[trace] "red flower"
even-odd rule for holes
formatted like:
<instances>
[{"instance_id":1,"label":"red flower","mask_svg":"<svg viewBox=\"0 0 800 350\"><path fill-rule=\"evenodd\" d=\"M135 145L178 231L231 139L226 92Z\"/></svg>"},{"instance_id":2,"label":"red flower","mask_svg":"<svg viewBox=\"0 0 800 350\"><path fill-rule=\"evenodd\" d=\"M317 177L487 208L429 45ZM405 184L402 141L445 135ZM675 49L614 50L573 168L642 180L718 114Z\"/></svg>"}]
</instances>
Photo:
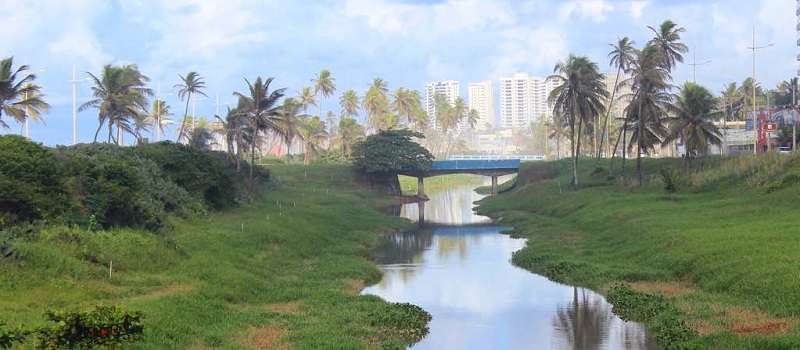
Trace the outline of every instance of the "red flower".
<instances>
[{"instance_id":1,"label":"red flower","mask_svg":"<svg viewBox=\"0 0 800 350\"><path fill-rule=\"evenodd\" d=\"M103 336L106 336L107 334L107 333L106 329L101 329L100 333L102 337Z\"/></svg>"}]
</instances>

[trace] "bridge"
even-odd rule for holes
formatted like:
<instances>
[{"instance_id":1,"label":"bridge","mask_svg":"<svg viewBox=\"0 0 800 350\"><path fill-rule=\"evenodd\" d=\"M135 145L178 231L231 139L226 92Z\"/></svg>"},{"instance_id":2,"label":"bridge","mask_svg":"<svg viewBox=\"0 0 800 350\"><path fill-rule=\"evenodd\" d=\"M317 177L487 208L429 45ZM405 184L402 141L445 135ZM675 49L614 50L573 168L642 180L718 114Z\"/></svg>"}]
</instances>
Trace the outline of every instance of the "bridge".
<instances>
[{"instance_id":1,"label":"bridge","mask_svg":"<svg viewBox=\"0 0 800 350\"><path fill-rule=\"evenodd\" d=\"M498 191L497 177L512 174L518 172L521 161L520 159L483 159L481 160L445 160L433 161L429 170L424 171L404 172L399 172L402 175L417 177L418 181L418 196L424 199L424 178L429 177L450 174L472 174L492 177L492 194L496 195Z\"/></svg>"},{"instance_id":2,"label":"bridge","mask_svg":"<svg viewBox=\"0 0 800 350\"><path fill-rule=\"evenodd\" d=\"M546 160L546 156L542 155L449 155L445 158L448 160L505 160L518 159L522 161L542 161Z\"/></svg>"}]
</instances>

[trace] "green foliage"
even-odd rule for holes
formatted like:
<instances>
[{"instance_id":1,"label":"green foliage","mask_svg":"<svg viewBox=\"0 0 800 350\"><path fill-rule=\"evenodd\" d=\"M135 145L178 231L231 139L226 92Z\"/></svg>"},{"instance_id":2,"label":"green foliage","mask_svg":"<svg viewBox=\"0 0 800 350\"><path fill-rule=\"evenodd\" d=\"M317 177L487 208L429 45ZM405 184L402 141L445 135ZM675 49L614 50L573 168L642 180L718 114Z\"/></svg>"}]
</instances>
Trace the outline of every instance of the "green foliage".
<instances>
[{"instance_id":1,"label":"green foliage","mask_svg":"<svg viewBox=\"0 0 800 350\"><path fill-rule=\"evenodd\" d=\"M674 194L679 189L680 181L680 174L678 170L668 167L660 169L659 173L665 190L668 194Z\"/></svg>"},{"instance_id":2,"label":"green foliage","mask_svg":"<svg viewBox=\"0 0 800 350\"><path fill-rule=\"evenodd\" d=\"M430 314L421 308L415 305L407 303L393 303L389 304L385 304L373 309L370 314L371 325L379 328L396 335L406 340L411 343L418 341L425 337L429 332L428 324L432 318Z\"/></svg>"},{"instance_id":3,"label":"green foliage","mask_svg":"<svg viewBox=\"0 0 800 350\"><path fill-rule=\"evenodd\" d=\"M243 175L236 173L235 168L226 162L225 154L221 152L210 152L183 145L166 141L137 147L135 152L143 157L153 161L158 164L167 178L186 190L191 195L202 200L208 207L217 210L233 207L247 195ZM269 179L269 173L261 168L256 166L254 175L258 183L266 183ZM243 168L247 171L248 165L243 164Z\"/></svg>"},{"instance_id":4,"label":"green foliage","mask_svg":"<svg viewBox=\"0 0 800 350\"><path fill-rule=\"evenodd\" d=\"M370 135L363 141L356 144L353 151L354 166L360 171L367 173L391 173L420 171L428 169L433 158L432 154L426 149L410 139L425 137L420 133L408 130L382 130L376 134Z\"/></svg>"},{"instance_id":5,"label":"green foliage","mask_svg":"<svg viewBox=\"0 0 800 350\"><path fill-rule=\"evenodd\" d=\"M108 307L100 306L89 312L67 311L47 312L46 316L49 321L56 323L52 326L39 328L36 332L37 340L37 347L41 349L55 349L59 348L78 349L89 349L95 347L115 348L119 349L123 344L133 342L141 338L144 327L141 321L141 312L118 309L113 306Z\"/></svg>"},{"instance_id":6,"label":"green foliage","mask_svg":"<svg viewBox=\"0 0 800 350\"><path fill-rule=\"evenodd\" d=\"M0 139L0 227L22 221L41 219L54 219L62 215L67 207L67 194L65 190L65 180L62 169L51 150L39 144L31 142L23 137L16 135L2 135Z\"/></svg>"},{"instance_id":7,"label":"green foliage","mask_svg":"<svg viewBox=\"0 0 800 350\"><path fill-rule=\"evenodd\" d=\"M606 295L608 301L613 304L613 312L618 315L624 320L633 320L647 323L651 331L665 350L673 350L696 349L692 342L698 335L697 332L691 329L686 323L684 314L670 300L663 296L644 293L634 291L624 284L617 284Z\"/></svg>"},{"instance_id":8,"label":"green foliage","mask_svg":"<svg viewBox=\"0 0 800 350\"><path fill-rule=\"evenodd\" d=\"M27 336L30 332L23 329L9 330L5 328L5 323L0 320L0 348L4 349L11 348L15 344L24 342Z\"/></svg>"},{"instance_id":9,"label":"green foliage","mask_svg":"<svg viewBox=\"0 0 800 350\"><path fill-rule=\"evenodd\" d=\"M138 155L137 149L120 147L112 144L93 144L82 144L70 147L60 147L57 151L69 180L68 187L74 198L70 222L92 229L97 224L105 228L116 226L140 227L155 231L163 228L166 214L173 213L184 217L203 212L203 207L200 201L194 198L184 189L166 177L157 163Z\"/></svg>"}]
</instances>

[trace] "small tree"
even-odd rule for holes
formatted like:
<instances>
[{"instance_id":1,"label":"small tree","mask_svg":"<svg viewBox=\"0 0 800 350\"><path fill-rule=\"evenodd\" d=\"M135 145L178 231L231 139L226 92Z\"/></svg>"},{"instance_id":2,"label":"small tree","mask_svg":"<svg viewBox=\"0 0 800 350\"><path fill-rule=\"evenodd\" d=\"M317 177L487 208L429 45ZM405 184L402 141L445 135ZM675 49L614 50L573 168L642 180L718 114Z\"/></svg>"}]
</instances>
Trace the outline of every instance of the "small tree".
<instances>
[{"instance_id":1,"label":"small tree","mask_svg":"<svg viewBox=\"0 0 800 350\"><path fill-rule=\"evenodd\" d=\"M401 172L411 172L429 169L433 156L430 152L412 139L425 137L420 133L405 129L399 130L383 130L373 135L368 136L365 140L356 144L353 150L353 163L358 171L368 176L372 185L377 185L387 188L390 194L399 195L401 191L397 174Z\"/></svg>"}]
</instances>

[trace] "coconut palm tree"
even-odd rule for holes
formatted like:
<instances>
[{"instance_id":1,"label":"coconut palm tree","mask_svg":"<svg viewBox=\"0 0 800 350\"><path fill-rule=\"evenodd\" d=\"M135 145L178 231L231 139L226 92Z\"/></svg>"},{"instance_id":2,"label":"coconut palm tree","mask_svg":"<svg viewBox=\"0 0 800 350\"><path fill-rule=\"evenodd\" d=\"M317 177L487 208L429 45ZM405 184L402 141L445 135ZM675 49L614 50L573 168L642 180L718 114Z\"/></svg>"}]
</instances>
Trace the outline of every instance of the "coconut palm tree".
<instances>
[{"instance_id":1,"label":"coconut palm tree","mask_svg":"<svg viewBox=\"0 0 800 350\"><path fill-rule=\"evenodd\" d=\"M661 139L666 132L663 124L665 115L665 106L670 103L672 97L668 91L673 87L669 83L671 76L667 64L663 62L669 59L658 46L649 45L637 53L637 58L631 68L631 75L630 82L633 93L630 97L630 103L626 109L626 117L628 121L635 122L636 127L633 131L631 142L636 141L637 155L637 170L639 186L643 185L643 177L641 165L641 156L656 144L661 143ZM622 174L624 178L624 160ZM630 148L631 144L625 147Z\"/></svg>"},{"instance_id":2,"label":"coconut palm tree","mask_svg":"<svg viewBox=\"0 0 800 350\"><path fill-rule=\"evenodd\" d=\"M605 107L602 101L609 98L605 88L604 77L599 71L598 65L584 56L577 56L570 54L566 61L559 62L553 70L559 74L549 77L562 83L551 92L549 99L553 106L554 114L559 112L566 116L570 131L573 174L572 185L577 189L579 185L578 172L578 159L580 151L582 128L588 121L592 120L605 111Z\"/></svg>"},{"instance_id":3,"label":"coconut palm tree","mask_svg":"<svg viewBox=\"0 0 800 350\"><path fill-rule=\"evenodd\" d=\"M279 129L276 120L280 118L280 107L277 102L284 96L285 88L277 89L273 91L269 91L270 85L274 78L271 77L264 80L259 75L253 83L246 79L249 89L246 93L234 92L234 95L240 98L240 108L237 107L237 112L247 119L249 128L251 129L252 134L250 143L251 159L249 175L251 190L255 190L255 185L253 175L253 168L255 165L256 146L259 141L259 133L273 131L278 133Z\"/></svg>"},{"instance_id":4,"label":"coconut palm tree","mask_svg":"<svg viewBox=\"0 0 800 350\"><path fill-rule=\"evenodd\" d=\"M306 119L304 124L300 125L299 133L304 143L304 164L309 165L312 153L316 154L321 146L328 137L328 133L325 129L325 125L319 117L314 116Z\"/></svg>"},{"instance_id":5,"label":"coconut palm tree","mask_svg":"<svg viewBox=\"0 0 800 350\"><path fill-rule=\"evenodd\" d=\"M366 123L369 128L373 130L380 130L381 118L389 111L390 105L386 92L379 87L373 85L368 90L363 98L362 105L367 114L367 121Z\"/></svg>"},{"instance_id":6,"label":"coconut palm tree","mask_svg":"<svg viewBox=\"0 0 800 350\"><path fill-rule=\"evenodd\" d=\"M336 80L331 76L330 71L326 69L322 69L319 74L316 74L314 78L310 81L314 84L314 91L317 96L321 91L324 98L326 98L332 95L336 89L334 81ZM321 103L318 107L318 115L321 119Z\"/></svg>"},{"instance_id":7,"label":"coconut palm tree","mask_svg":"<svg viewBox=\"0 0 800 350\"><path fill-rule=\"evenodd\" d=\"M560 147L561 141L567 134L568 123L564 117L562 112L558 111L553 113L552 120L547 122L547 126L550 131L548 138L555 141L557 154L557 159L561 159Z\"/></svg>"},{"instance_id":8,"label":"coconut palm tree","mask_svg":"<svg viewBox=\"0 0 800 350\"><path fill-rule=\"evenodd\" d=\"M139 72L138 68L135 64L120 66L114 66L107 64L103 68L100 78L88 71L87 73L94 85L92 89L94 98L81 105L79 110L84 110L90 108L98 108L99 125L94 137L94 143L104 123L108 128L108 142L122 143L121 137L114 138L113 131L115 125L120 130L132 132L130 121L146 109L146 97L154 95L152 90L145 87L149 79Z\"/></svg>"},{"instance_id":9,"label":"coconut palm tree","mask_svg":"<svg viewBox=\"0 0 800 350\"><path fill-rule=\"evenodd\" d=\"M337 136L338 140L341 145L342 154L348 156L350 153L354 144L359 140L363 138L365 134L363 126L359 124L355 119L344 116L343 115L339 123Z\"/></svg>"},{"instance_id":10,"label":"coconut palm tree","mask_svg":"<svg viewBox=\"0 0 800 350\"><path fill-rule=\"evenodd\" d=\"M291 149L294 139L299 136L302 137L300 133L300 127L306 123L306 121L310 116L304 113L301 113L302 104L298 101L292 98L285 98L279 112L281 117L276 122L279 133L281 136L287 147L287 155L291 153Z\"/></svg>"},{"instance_id":11,"label":"coconut palm tree","mask_svg":"<svg viewBox=\"0 0 800 350\"><path fill-rule=\"evenodd\" d=\"M304 114L307 114L307 108L310 106L316 106L316 96L314 92L312 92L311 87L305 85L302 89L298 97L300 103L303 107Z\"/></svg>"},{"instance_id":12,"label":"coconut palm tree","mask_svg":"<svg viewBox=\"0 0 800 350\"><path fill-rule=\"evenodd\" d=\"M414 90L408 90L401 87L394 91L391 95L392 99L391 107L399 116L404 116L407 122L410 123L413 121L412 116L415 111L421 108L421 98L418 91Z\"/></svg>"},{"instance_id":13,"label":"coconut palm tree","mask_svg":"<svg viewBox=\"0 0 800 350\"><path fill-rule=\"evenodd\" d=\"M141 112L132 118L131 128L131 132L136 140L136 144L142 144L144 141L143 132L151 130L153 127L153 120L149 114L145 112Z\"/></svg>"},{"instance_id":14,"label":"coconut palm tree","mask_svg":"<svg viewBox=\"0 0 800 350\"><path fill-rule=\"evenodd\" d=\"M185 136L184 131L188 114L189 103L193 96L197 94L207 97L204 91L205 87L205 83L202 78L197 72L191 71L185 77L180 75L181 83L174 85L174 88L179 88L178 95L181 100L186 99L185 113L180 127L178 133L178 142L180 142L182 137Z\"/></svg>"},{"instance_id":15,"label":"coconut palm tree","mask_svg":"<svg viewBox=\"0 0 800 350\"><path fill-rule=\"evenodd\" d=\"M357 93L352 89L348 89L342 94L340 98L341 114L349 117L354 118L358 116L358 110L361 102L359 97Z\"/></svg>"},{"instance_id":16,"label":"coconut palm tree","mask_svg":"<svg viewBox=\"0 0 800 350\"><path fill-rule=\"evenodd\" d=\"M597 151L597 157L598 163L600 158L600 152L605 134L608 130L610 115L615 100L616 94L620 87L620 77L622 73L629 74L631 65L635 59L636 48L634 48L635 42L626 37L618 38L617 44L609 44L613 49L608 55L610 58L610 65L617 68L617 72L613 88L606 113L605 125L603 129L604 134L601 138L600 146ZM616 152L616 145L612 154L610 169L613 167L613 157ZM628 120L623 120L623 127L620 131L624 130Z\"/></svg>"},{"instance_id":17,"label":"coconut palm tree","mask_svg":"<svg viewBox=\"0 0 800 350\"><path fill-rule=\"evenodd\" d=\"M43 100L40 86L32 82L37 78L35 74L28 72L29 66L23 65L14 70L13 67L13 56L0 60L0 126L7 129L10 128L2 118L4 114L19 123L23 123L29 118L36 120L41 120L41 114L48 111L50 106Z\"/></svg>"},{"instance_id":18,"label":"coconut palm tree","mask_svg":"<svg viewBox=\"0 0 800 350\"><path fill-rule=\"evenodd\" d=\"M718 102L707 89L691 82L686 82L674 98L675 102L666 106L671 113L669 133L663 142L665 144L679 139L683 140L686 150L684 159L687 166L691 157L708 154L708 145L720 145L722 140L720 130L713 122L715 116L723 113L715 108Z\"/></svg>"},{"instance_id":19,"label":"coconut palm tree","mask_svg":"<svg viewBox=\"0 0 800 350\"><path fill-rule=\"evenodd\" d=\"M209 150L212 146L216 144L212 123L205 117L201 117L197 119L195 127L189 132L188 139L188 145L194 148L204 150Z\"/></svg>"},{"instance_id":20,"label":"coconut palm tree","mask_svg":"<svg viewBox=\"0 0 800 350\"><path fill-rule=\"evenodd\" d=\"M674 68L677 62L683 62L683 58L682 54L688 51L688 47L680 41L681 39L680 33L686 32L684 28L680 27L675 23L670 20L666 20L657 28L648 26L649 29L654 32L656 36L645 45L650 46L655 46L665 58L660 62L669 73Z\"/></svg>"},{"instance_id":21,"label":"coconut palm tree","mask_svg":"<svg viewBox=\"0 0 800 350\"><path fill-rule=\"evenodd\" d=\"M244 131L247 126L247 121L246 116L238 111L244 107L245 102L239 99L239 103L236 109L227 108L227 113L224 120L219 116L215 116L222 125L222 132L227 148L226 152L228 161L233 161L234 159L237 166L237 173L241 171L242 150L246 149L246 143L244 139Z\"/></svg>"},{"instance_id":22,"label":"coconut palm tree","mask_svg":"<svg viewBox=\"0 0 800 350\"><path fill-rule=\"evenodd\" d=\"M172 114L170 110L170 106L166 102L162 100L157 99L153 101L150 113L152 113L150 116L152 128L151 133L158 135L156 130L160 131L161 136L165 134L165 127L173 124L174 122L170 117ZM160 141L158 137L157 137L156 141Z\"/></svg>"}]
</instances>

